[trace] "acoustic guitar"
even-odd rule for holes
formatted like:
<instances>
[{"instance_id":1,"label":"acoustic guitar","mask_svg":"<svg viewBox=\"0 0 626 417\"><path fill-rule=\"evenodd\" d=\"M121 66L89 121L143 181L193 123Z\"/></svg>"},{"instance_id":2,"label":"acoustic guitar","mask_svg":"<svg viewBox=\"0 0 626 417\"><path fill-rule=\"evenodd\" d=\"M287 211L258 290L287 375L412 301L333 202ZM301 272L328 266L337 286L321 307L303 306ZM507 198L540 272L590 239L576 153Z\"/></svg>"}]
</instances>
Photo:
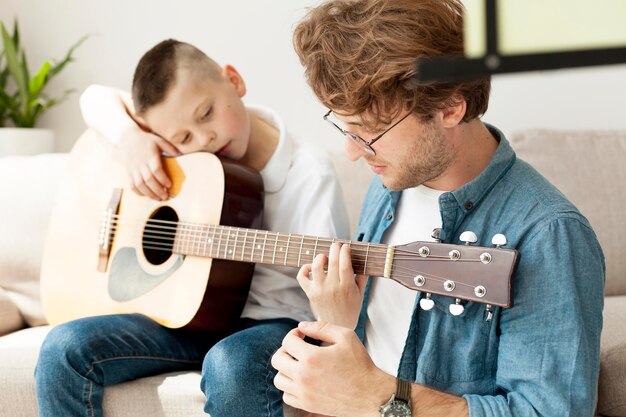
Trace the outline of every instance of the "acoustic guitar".
<instances>
[{"instance_id":1,"label":"acoustic guitar","mask_svg":"<svg viewBox=\"0 0 626 417\"><path fill-rule=\"evenodd\" d=\"M64 178L55 200L44 250L41 275L41 294L44 311L50 325L88 316L124 313L141 313L167 327L222 331L233 328L246 302L255 263L272 264L297 268L312 261L318 253L328 254L331 245L335 240L351 245L355 273L392 279L409 288L423 292L422 305L427 309L433 293L457 299L451 307L452 314L459 314L463 300L486 304L488 313L492 306L511 307L511 279L518 255L517 251L500 247L496 236L496 247L486 247L429 242L416 242L397 246L266 231L260 230L263 211L263 187L259 173L208 153L198 153L164 159L164 166L172 181L168 200L161 202L138 196L125 186L125 173L107 154L95 132L89 130L80 137L70 154Z\"/></svg>"}]
</instances>

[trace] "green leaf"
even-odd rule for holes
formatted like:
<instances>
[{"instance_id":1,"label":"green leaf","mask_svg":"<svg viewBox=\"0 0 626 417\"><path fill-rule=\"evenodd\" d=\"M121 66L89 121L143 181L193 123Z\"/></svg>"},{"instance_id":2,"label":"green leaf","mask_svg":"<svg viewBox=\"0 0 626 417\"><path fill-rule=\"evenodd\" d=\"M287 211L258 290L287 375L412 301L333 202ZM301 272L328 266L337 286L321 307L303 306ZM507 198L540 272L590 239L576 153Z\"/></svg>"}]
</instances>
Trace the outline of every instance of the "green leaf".
<instances>
[{"instance_id":1,"label":"green leaf","mask_svg":"<svg viewBox=\"0 0 626 417\"><path fill-rule=\"evenodd\" d=\"M50 78L55 76L64 68L66 64L72 61L73 59L72 55L76 48L78 48L90 35L85 35L70 48L65 57L61 62L52 67L50 74Z\"/></svg>"},{"instance_id":2,"label":"green leaf","mask_svg":"<svg viewBox=\"0 0 626 417\"><path fill-rule=\"evenodd\" d=\"M9 34L2 21L0 23L1 41L5 48L0 48L0 127L9 119L17 127L34 127L40 115L48 109L64 101L73 90L66 90L61 98L49 98L44 95L45 88L49 81L63 69L68 63L72 61L74 52L89 36L84 36L70 48L62 61L57 64L52 60L46 60L31 78L27 58L24 48L20 47L20 33L15 19L13 34Z\"/></svg>"},{"instance_id":3,"label":"green leaf","mask_svg":"<svg viewBox=\"0 0 626 417\"><path fill-rule=\"evenodd\" d=\"M42 65L39 70L31 79L29 83L29 96L31 99L36 98L39 96L43 88L46 84L48 79L48 75L50 71L52 64L52 60L46 60Z\"/></svg>"},{"instance_id":4,"label":"green leaf","mask_svg":"<svg viewBox=\"0 0 626 417\"><path fill-rule=\"evenodd\" d=\"M0 21L0 27L2 34L8 68L19 90L22 102L22 110L26 110L25 104L28 100L28 71L24 69L25 57L23 50L22 52L22 62L18 58L18 54L19 52L14 43L14 40L8 34L4 25Z\"/></svg>"}]
</instances>

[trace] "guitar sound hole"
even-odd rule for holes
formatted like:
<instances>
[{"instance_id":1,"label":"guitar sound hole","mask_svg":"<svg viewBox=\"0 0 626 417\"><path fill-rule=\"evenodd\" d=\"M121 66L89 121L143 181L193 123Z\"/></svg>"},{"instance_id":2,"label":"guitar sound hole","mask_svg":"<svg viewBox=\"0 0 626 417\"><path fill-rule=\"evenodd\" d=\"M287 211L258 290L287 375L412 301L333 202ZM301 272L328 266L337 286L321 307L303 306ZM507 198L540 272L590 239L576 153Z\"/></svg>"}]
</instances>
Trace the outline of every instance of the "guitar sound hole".
<instances>
[{"instance_id":1,"label":"guitar sound hole","mask_svg":"<svg viewBox=\"0 0 626 417\"><path fill-rule=\"evenodd\" d=\"M161 265L171 257L178 218L176 213L171 207L163 206L153 213L145 226L142 238L142 244L144 255L148 262L154 265Z\"/></svg>"}]
</instances>

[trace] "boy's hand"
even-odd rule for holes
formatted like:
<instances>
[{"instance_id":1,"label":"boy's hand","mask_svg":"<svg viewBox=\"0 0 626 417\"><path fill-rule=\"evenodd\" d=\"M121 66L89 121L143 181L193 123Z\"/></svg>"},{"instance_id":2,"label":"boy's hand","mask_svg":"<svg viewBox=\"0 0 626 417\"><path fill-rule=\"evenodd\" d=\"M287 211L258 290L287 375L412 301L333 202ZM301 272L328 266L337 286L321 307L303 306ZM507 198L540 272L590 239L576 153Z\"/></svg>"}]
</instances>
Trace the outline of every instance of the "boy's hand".
<instances>
[{"instance_id":1,"label":"boy's hand","mask_svg":"<svg viewBox=\"0 0 626 417\"><path fill-rule=\"evenodd\" d=\"M172 185L170 179L163 168L161 156L164 153L174 157L182 154L172 143L152 133L144 131L138 127L124 133L117 144L118 158L128 173L131 189L139 195L149 197L156 200L166 200L168 196L168 188Z\"/></svg>"}]
</instances>

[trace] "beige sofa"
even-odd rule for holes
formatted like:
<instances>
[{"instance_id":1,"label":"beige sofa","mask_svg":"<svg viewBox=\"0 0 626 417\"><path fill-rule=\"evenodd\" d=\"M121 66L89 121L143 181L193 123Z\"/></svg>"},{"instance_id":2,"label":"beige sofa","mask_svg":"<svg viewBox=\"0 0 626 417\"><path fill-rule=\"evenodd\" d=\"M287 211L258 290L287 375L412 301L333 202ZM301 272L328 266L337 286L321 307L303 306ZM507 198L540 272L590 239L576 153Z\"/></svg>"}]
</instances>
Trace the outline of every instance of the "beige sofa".
<instances>
[{"instance_id":1,"label":"beige sofa","mask_svg":"<svg viewBox=\"0 0 626 417\"><path fill-rule=\"evenodd\" d=\"M602 335L602 360L598 412L605 416L626 416L626 277L626 199L623 192L626 187L626 132L581 132L525 131L513 136L512 142L520 157L531 163L561 189L587 216L596 230L605 252L607 263L607 278L605 312L605 325ZM2 195L0 210L0 417L31 417L37 415L33 375L39 346L49 328L45 323L38 300L38 281L40 260L50 206L66 157L63 153L29 157L0 157L0 176ZM203 416L203 396L199 388L199 372L184 372L146 378L107 388L105 392L105 413L107 417L184 417ZM352 231L355 227L360 204L372 174L366 166L348 162L338 153L334 158L348 204Z\"/></svg>"}]
</instances>

